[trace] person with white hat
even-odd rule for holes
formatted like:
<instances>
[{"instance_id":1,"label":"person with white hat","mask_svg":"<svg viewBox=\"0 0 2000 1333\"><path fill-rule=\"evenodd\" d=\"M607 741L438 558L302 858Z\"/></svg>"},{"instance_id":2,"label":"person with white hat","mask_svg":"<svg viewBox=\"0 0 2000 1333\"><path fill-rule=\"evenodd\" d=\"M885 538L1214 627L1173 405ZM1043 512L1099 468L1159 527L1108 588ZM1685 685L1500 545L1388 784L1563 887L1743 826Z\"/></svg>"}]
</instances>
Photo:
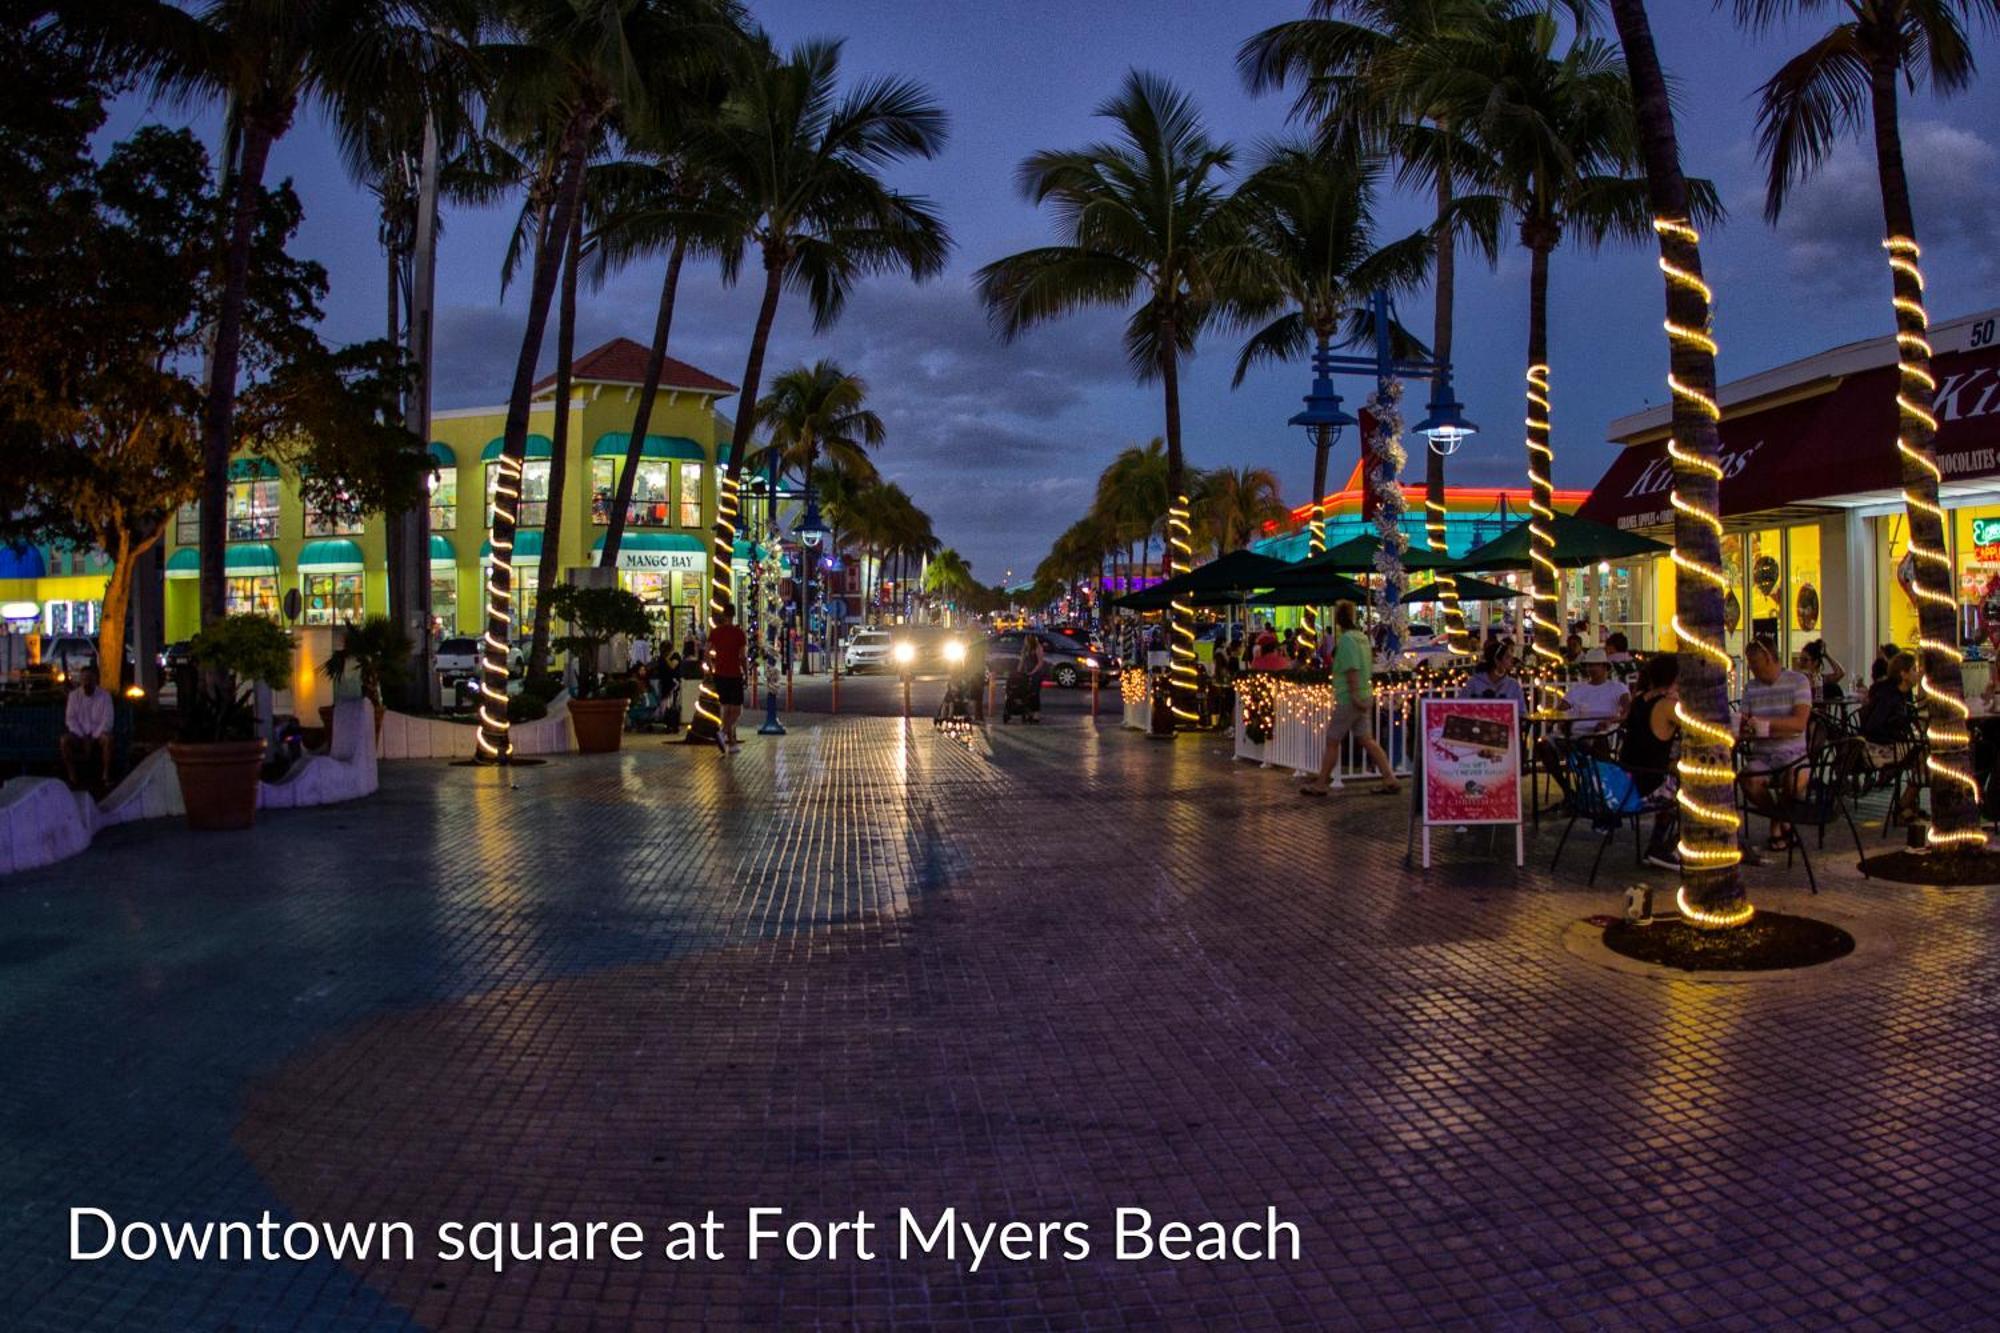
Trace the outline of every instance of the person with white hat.
<instances>
[{"instance_id":1,"label":"person with white hat","mask_svg":"<svg viewBox=\"0 0 2000 1333\"><path fill-rule=\"evenodd\" d=\"M1580 659L1586 679L1568 685L1564 691L1564 706L1573 716L1570 733L1575 736L1592 736L1612 730L1621 724L1630 705L1630 693L1625 683L1612 678L1609 654L1602 648L1590 648Z\"/></svg>"}]
</instances>

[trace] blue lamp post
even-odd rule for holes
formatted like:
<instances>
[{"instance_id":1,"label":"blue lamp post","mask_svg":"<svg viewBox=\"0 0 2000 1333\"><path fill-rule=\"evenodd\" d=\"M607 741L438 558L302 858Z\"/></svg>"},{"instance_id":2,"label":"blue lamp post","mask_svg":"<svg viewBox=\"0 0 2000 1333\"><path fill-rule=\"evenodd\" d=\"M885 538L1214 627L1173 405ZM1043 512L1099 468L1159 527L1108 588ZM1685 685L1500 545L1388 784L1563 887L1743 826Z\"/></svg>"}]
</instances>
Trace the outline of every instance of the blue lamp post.
<instances>
[{"instance_id":1,"label":"blue lamp post","mask_svg":"<svg viewBox=\"0 0 2000 1333\"><path fill-rule=\"evenodd\" d=\"M1332 354L1323 343L1314 355L1316 396L1324 379L1330 394L1330 376L1335 373L1369 374L1375 378L1378 398L1386 398L1392 381L1399 378L1431 377L1433 394L1424 419L1414 429L1428 437L1430 447L1444 456L1456 451L1465 437L1476 432L1477 426L1463 416L1463 407L1452 394L1449 364L1432 359L1398 358L1391 353L1391 305L1387 293L1379 290L1369 298L1374 348L1373 356L1342 356ZM1385 542L1384 548L1391 553L1390 567L1385 573L1385 601L1392 611L1401 595L1400 552L1393 543ZM1305 412L1291 419L1300 425ZM1314 396L1307 396L1309 413Z\"/></svg>"},{"instance_id":2,"label":"blue lamp post","mask_svg":"<svg viewBox=\"0 0 2000 1333\"><path fill-rule=\"evenodd\" d=\"M758 730L758 735L775 736L786 734L786 729L778 717L778 695L776 687L779 658L771 644L783 633L782 617L776 615L778 586L773 571L767 599L761 587L759 599L761 625L760 644L766 667L766 717ZM765 560L777 561L780 557L781 547L778 517L778 486L777 449L770 450L766 484Z\"/></svg>"},{"instance_id":3,"label":"blue lamp post","mask_svg":"<svg viewBox=\"0 0 2000 1333\"><path fill-rule=\"evenodd\" d=\"M803 674L811 675L811 616L813 604L813 575L818 562L818 551L828 531L818 509L817 500L808 477L805 491L804 512L794 526L794 533L801 545L801 564L802 568L800 625L802 630Z\"/></svg>"},{"instance_id":4,"label":"blue lamp post","mask_svg":"<svg viewBox=\"0 0 2000 1333\"><path fill-rule=\"evenodd\" d=\"M1312 359L1314 374L1311 390L1304 398L1305 409L1291 417L1287 424L1306 430L1315 447L1314 488L1309 526L1308 559L1316 558L1325 551L1325 536L1323 483L1328 455L1344 427L1356 423L1356 418L1342 409L1341 400L1333 385L1333 356L1329 339L1323 337L1318 340ZM1318 646L1318 608L1307 606L1303 613L1306 646L1309 652Z\"/></svg>"}]
</instances>

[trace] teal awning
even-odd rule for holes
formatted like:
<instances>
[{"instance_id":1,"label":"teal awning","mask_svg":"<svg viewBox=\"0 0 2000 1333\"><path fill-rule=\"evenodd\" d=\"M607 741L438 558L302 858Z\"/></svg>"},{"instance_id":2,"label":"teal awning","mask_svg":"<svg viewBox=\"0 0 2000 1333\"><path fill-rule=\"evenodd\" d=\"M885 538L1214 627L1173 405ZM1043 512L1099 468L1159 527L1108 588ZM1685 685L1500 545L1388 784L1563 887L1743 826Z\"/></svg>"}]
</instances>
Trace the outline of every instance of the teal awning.
<instances>
[{"instance_id":1,"label":"teal awning","mask_svg":"<svg viewBox=\"0 0 2000 1333\"><path fill-rule=\"evenodd\" d=\"M517 530L513 552L515 562L530 556L539 557L543 544L543 533L540 529ZM480 548L480 557L482 561L490 559L492 552L492 546L489 538Z\"/></svg>"},{"instance_id":2,"label":"teal awning","mask_svg":"<svg viewBox=\"0 0 2000 1333\"><path fill-rule=\"evenodd\" d=\"M233 482L263 479L276 479L280 475L278 465L269 459L258 457L235 458L230 462L228 470L228 479Z\"/></svg>"},{"instance_id":3,"label":"teal awning","mask_svg":"<svg viewBox=\"0 0 2000 1333\"><path fill-rule=\"evenodd\" d=\"M235 543L228 546L225 561L225 570L227 574L240 576L273 575L279 572L279 560L275 548L265 543Z\"/></svg>"},{"instance_id":4,"label":"teal awning","mask_svg":"<svg viewBox=\"0 0 2000 1333\"><path fill-rule=\"evenodd\" d=\"M310 541L301 548L297 567L300 572L333 573L361 573L365 567L363 552L357 543L350 540L336 538Z\"/></svg>"},{"instance_id":5,"label":"teal awning","mask_svg":"<svg viewBox=\"0 0 2000 1333\"><path fill-rule=\"evenodd\" d=\"M457 463L455 450L451 446L440 441L431 441L428 447L428 457L434 465L442 467L456 467Z\"/></svg>"},{"instance_id":6,"label":"teal awning","mask_svg":"<svg viewBox=\"0 0 2000 1333\"><path fill-rule=\"evenodd\" d=\"M734 542L732 553L733 562L750 562L759 558L760 552L757 546L752 542L743 538L737 538Z\"/></svg>"},{"instance_id":7,"label":"teal awning","mask_svg":"<svg viewBox=\"0 0 2000 1333\"><path fill-rule=\"evenodd\" d=\"M552 457L553 445L549 437L539 434L532 434L527 437L524 455L526 459L546 459ZM504 437L496 437L485 446L480 455L482 461L491 462L500 458L504 447Z\"/></svg>"},{"instance_id":8,"label":"teal awning","mask_svg":"<svg viewBox=\"0 0 2000 1333\"><path fill-rule=\"evenodd\" d=\"M199 576L199 555L196 547L184 547L172 553L165 564L165 575L169 578L193 578Z\"/></svg>"},{"instance_id":9,"label":"teal awning","mask_svg":"<svg viewBox=\"0 0 2000 1333\"><path fill-rule=\"evenodd\" d=\"M455 548L449 538L433 533L429 540L430 561L433 565L456 564Z\"/></svg>"},{"instance_id":10,"label":"teal awning","mask_svg":"<svg viewBox=\"0 0 2000 1333\"><path fill-rule=\"evenodd\" d=\"M707 455L698 443L688 438L649 434L645 438L641 452L642 458L659 459L679 459L705 463ZM599 437L592 450L593 457L623 457L626 453L630 437L629 432L608 432Z\"/></svg>"}]
</instances>

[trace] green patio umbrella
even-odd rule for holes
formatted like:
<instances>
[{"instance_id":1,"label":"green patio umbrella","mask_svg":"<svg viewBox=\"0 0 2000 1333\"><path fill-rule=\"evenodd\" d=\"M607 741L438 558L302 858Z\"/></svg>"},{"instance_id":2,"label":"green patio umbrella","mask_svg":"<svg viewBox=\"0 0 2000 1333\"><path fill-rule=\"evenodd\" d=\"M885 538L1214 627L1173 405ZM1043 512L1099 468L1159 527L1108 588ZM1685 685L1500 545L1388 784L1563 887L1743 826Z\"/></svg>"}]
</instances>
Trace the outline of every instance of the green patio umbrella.
<instances>
[{"instance_id":1,"label":"green patio umbrella","mask_svg":"<svg viewBox=\"0 0 2000 1333\"><path fill-rule=\"evenodd\" d=\"M1461 575L1456 580L1460 602L1502 601L1529 597L1530 593L1525 590L1519 590L1468 575ZM1402 604L1423 603L1439 600L1441 589L1439 583L1434 582L1407 593L1401 598Z\"/></svg>"},{"instance_id":2,"label":"green patio umbrella","mask_svg":"<svg viewBox=\"0 0 2000 1333\"><path fill-rule=\"evenodd\" d=\"M1254 591L1271 586L1275 579L1294 567L1289 562L1240 549L1148 588L1112 600L1111 606L1140 611L1165 610L1176 595L1195 605L1225 605L1243 601Z\"/></svg>"},{"instance_id":3,"label":"green patio umbrella","mask_svg":"<svg viewBox=\"0 0 2000 1333\"><path fill-rule=\"evenodd\" d=\"M1380 538L1371 534L1363 534L1333 546L1315 558L1289 565L1286 573L1276 586L1317 583L1326 574L1373 574L1377 571L1376 558L1381 546ZM1448 555L1413 546L1403 551L1402 568L1412 571L1457 567Z\"/></svg>"},{"instance_id":4,"label":"green patio umbrella","mask_svg":"<svg viewBox=\"0 0 2000 1333\"><path fill-rule=\"evenodd\" d=\"M1668 553L1669 545L1606 525L1568 515L1560 515L1550 524L1554 538L1554 561L1561 568L1576 568L1598 563ZM1524 522L1459 558L1457 568L1468 570L1524 570L1531 569L1529 523Z\"/></svg>"},{"instance_id":5,"label":"green patio umbrella","mask_svg":"<svg viewBox=\"0 0 2000 1333\"><path fill-rule=\"evenodd\" d=\"M1333 573L1328 573L1309 581L1290 581L1246 599L1250 605L1284 607L1329 605L1343 600L1366 606L1369 600L1369 591L1355 581Z\"/></svg>"}]
</instances>

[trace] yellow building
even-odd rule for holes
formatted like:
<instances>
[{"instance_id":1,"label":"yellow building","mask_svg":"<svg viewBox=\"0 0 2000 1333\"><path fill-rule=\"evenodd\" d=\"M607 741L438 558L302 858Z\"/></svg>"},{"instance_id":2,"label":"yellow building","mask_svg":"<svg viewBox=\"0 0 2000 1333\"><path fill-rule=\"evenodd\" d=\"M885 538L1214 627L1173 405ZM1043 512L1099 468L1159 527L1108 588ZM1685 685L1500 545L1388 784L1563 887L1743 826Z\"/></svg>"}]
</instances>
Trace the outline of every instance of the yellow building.
<instances>
[{"instance_id":1,"label":"yellow building","mask_svg":"<svg viewBox=\"0 0 2000 1333\"><path fill-rule=\"evenodd\" d=\"M706 602L709 529L715 520L716 486L734 424L716 409L736 386L669 357L652 413L619 555L620 580L682 631ZM229 610L281 617L286 593L300 593L302 625L337 625L388 611L384 528L378 515L345 525L304 509L296 484L267 460L243 458L232 467L228 507L227 592ZM504 430L505 406L436 412L432 421L431 582L433 614L445 635L483 633L490 505ZM559 566L564 569L597 564L648 354L646 347L620 337L576 358L573 375ZM534 571L548 517L549 471L555 448L552 376L537 385L530 418L519 535L515 544L517 637L529 634L535 609ZM191 505L179 514L165 550L167 641L186 639L198 629L198 516Z\"/></svg>"}]
</instances>

